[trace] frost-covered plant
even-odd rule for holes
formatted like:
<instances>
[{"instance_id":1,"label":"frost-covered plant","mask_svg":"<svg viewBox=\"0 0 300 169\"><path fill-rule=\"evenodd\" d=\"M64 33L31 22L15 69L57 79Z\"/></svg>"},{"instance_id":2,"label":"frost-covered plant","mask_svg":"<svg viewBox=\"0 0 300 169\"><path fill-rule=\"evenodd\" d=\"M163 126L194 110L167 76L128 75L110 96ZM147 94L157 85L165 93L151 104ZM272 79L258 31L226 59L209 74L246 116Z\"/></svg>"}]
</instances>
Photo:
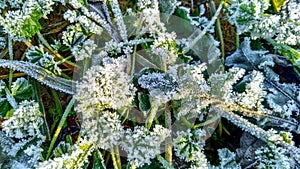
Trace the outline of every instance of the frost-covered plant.
<instances>
[{"instance_id":1,"label":"frost-covered plant","mask_svg":"<svg viewBox=\"0 0 300 169\"><path fill-rule=\"evenodd\" d=\"M178 156L186 161L194 163L193 165L200 165L200 163L203 168L207 168L207 161L205 156L203 153L203 148L205 144L205 142L204 138L206 134L206 132L201 129L192 130L188 129L188 131L182 131L177 133L177 138L174 139L174 147Z\"/></svg>"},{"instance_id":2,"label":"frost-covered plant","mask_svg":"<svg viewBox=\"0 0 300 169\"><path fill-rule=\"evenodd\" d=\"M17 8L17 10L13 10L9 11L4 15L6 16L0 16L0 22L2 27L3 25L4 32L10 36L14 40L21 41L25 41L32 37L32 36L40 30L41 26L39 22L38 21L41 17L45 17L53 10L52 7L54 5L54 1L50 0L28 0L24 1L8 1L10 4L12 8Z\"/></svg>"},{"instance_id":3,"label":"frost-covered plant","mask_svg":"<svg viewBox=\"0 0 300 169\"><path fill-rule=\"evenodd\" d=\"M59 63L54 60L54 57L47 52L45 52L43 46L38 46L40 47L34 46L32 46L26 53L26 58L30 61L28 62L34 63L44 68L49 70L55 74L59 75L61 74L61 70L58 66Z\"/></svg>"},{"instance_id":4,"label":"frost-covered plant","mask_svg":"<svg viewBox=\"0 0 300 169\"><path fill-rule=\"evenodd\" d=\"M274 38L278 43L282 43L290 45L296 45L300 43L298 31L300 27L297 23L299 20L299 13L298 9L299 5L296 0L286 2L286 5L280 4L280 2L273 1L257 0L248 0L244 1L236 0L231 2L233 3L226 9L229 15L229 21L237 27L238 33L250 32L253 39L254 38L266 38L264 39ZM275 12L269 12L273 10Z\"/></svg>"},{"instance_id":5,"label":"frost-covered plant","mask_svg":"<svg viewBox=\"0 0 300 169\"><path fill-rule=\"evenodd\" d=\"M125 73L125 60L121 58L117 59L109 58L107 57L103 59L103 66L99 66L101 65L91 67L85 74L82 79L77 85L77 89L76 99L80 102L76 108L79 112L88 113L86 112L100 111L106 108L121 109L119 108L127 107L131 105L134 97L135 89L131 82L131 78Z\"/></svg>"},{"instance_id":6,"label":"frost-covered plant","mask_svg":"<svg viewBox=\"0 0 300 169\"><path fill-rule=\"evenodd\" d=\"M81 140L81 141L73 145L67 152L63 154L59 157L56 157L52 159L40 163L35 167L38 169L67 169L80 168L84 166L85 162L87 162L89 154L90 156L94 149L93 143L84 139Z\"/></svg>"},{"instance_id":7,"label":"frost-covered plant","mask_svg":"<svg viewBox=\"0 0 300 169\"><path fill-rule=\"evenodd\" d=\"M227 149L219 149L220 166L213 166L206 157L206 139L211 136L221 117L267 143L267 147L261 147L256 151L258 167L263 168L274 165L292 168L300 164L299 150L292 141L292 135L299 134L299 84L283 82L274 67L291 65L283 58L267 50L253 50L247 37L235 52L225 58L220 58L219 44L210 33L214 32L213 25L218 18L224 3L222 2L217 10L210 10L213 16L210 21L205 15L204 4L200 6L198 16L192 17L188 8L180 7L177 1L138 0L135 9L129 9L123 14L117 0L101 1L80 1L76 0L60 1L65 10L63 17L68 25L62 32L62 39L55 40L52 47L39 31L41 18L47 16L57 1L22 0L24 1L5 1L1 3L6 14L0 17L4 32L4 38L8 33L8 52L11 60L0 59L0 66L24 72L41 82L55 89L74 95L74 97L63 113L57 94L52 90L58 115L62 112L61 120L51 139L49 149L40 149L45 136L39 130L44 121L38 113L43 110L42 103L38 108L37 103L25 101L32 97L40 102L40 96L32 92L30 83L21 78L12 84L12 70L9 75L9 86L0 80L0 104L5 109L1 113L2 117L7 118L2 124L4 134L0 141L1 148L9 154L0 153L1 156L16 156L20 152L23 160L16 159L11 166L34 166L38 168L85 168L89 166L96 168L105 168L99 149L110 152L114 168L121 168L121 160L119 148L125 153L128 164L133 168L149 165L157 159L167 168L172 168L172 153L174 149L177 156L188 164L190 168L243 168L235 160L235 154ZM283 45L297 45L299 36L296 32L299 25L295 24L299 19L295 17L284 16L284 9L288 9L288 14L299 15L294 6L299 6L293 1L276 7L268 1L257 0L249 1L236 0L227 9L229 20L237 26L239 33L249 32L253 39L264 38L278 47L275 51L296 51ZM35 33L44 46L33 46L26 51L27 61L14 61L13 41L25 41L28 46L36 41L28 41ZM80 132L75 137L68 133L66 137L61 131L71 110L75 98L77 102L74 109L80 118ZM184 36L170 28L173 12L187 20L184 25ZM68 70L81 71L82 75L77 81L67 80L68 75L61 73L64 77L57 77L65 63ZM32 80L36 92L40 87ZM159 155L165 152L165 160ZM296 60L289 59L297 66ZM46 52L47 47L53 56ZM262 28L269 25L272 29ZM161 16L161 10L167 14ZM289 36L292 32L297 37ZM66 58L62 55L75 56ZM47 120L49 111L44 116ZM64 138L68 143L62 144ZM281 23L284 28L278 28ZM47 153L42 159L42 153ZM24 115L25 110L30 113ZM76 64L72 61L81 61Z\"/></svg>"},{"instance_id":8,"label":"frost-covered plant","mask_svg":"<svg viewBox=\"0 0 300 169\"><path fill-rule=\"evenodd\" d=\"M150 164L151 162L150 160L154 158L158 154L160 154L160 146L163 141L170 135L170 131L167 129L159 125L156 125L153 129L153 131L149 131L144 127L143 126L139 127L139 126L135 127L133 131L129 129L123 131L123 139L121 143L121 145L122 149L128 153L128 159L129 163L134 165L137 167L141 167L145 164Z\"/></svg>"},{"instance_id":9,"label":"frost-covered plant","mask_svg":"<svg viewBox=\"0 0 300 169\"><path fill-rule=\"evenodd\" d=\"M19 155L22 152L31 158L26 162L32 166L37 163L41 159L43 150L41 146L44 141L45 137L41 131L42 127L44 124L44 120L40 111L37 103L33 101L27 101L25 100L19 104L17 109L13 113L13 115L2 123L3 130L6 136L12 139L17 139L20 141L13 144L15 145L7 146L1 145L4 151L8 153L8 155L15 157Z\"/></svg>"},{"instance_id":10,"label":"frost-covered plant","mask_svg":"<svg viewBox=\"0 0 300 169\"><path fill-rule=\"evenodd\" d=\"M119 116L115 113L114 113L107 111L100 111L91 113L85 112L83 112L82 115L83 122L82 125L82 132L85 133L86 139L87 139L92 142L93 142L96 147L108 150L119 144L122 134L121 134L123 129L121 125L121 121L119 120Z\"/></svg>"}]
</instances>

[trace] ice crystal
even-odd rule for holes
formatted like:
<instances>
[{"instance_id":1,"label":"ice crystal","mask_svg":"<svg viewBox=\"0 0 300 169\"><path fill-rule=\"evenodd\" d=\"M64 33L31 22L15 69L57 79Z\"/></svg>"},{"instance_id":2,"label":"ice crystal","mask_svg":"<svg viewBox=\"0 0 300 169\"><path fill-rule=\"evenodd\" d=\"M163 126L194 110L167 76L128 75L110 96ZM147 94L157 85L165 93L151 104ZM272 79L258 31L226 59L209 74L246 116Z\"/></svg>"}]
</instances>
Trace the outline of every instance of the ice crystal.
<instances>
[{"instance_id":1,"label":"ice crystal","mask_svg":"<svg viewBox=\"0 0 300 169\"><path fill-rule=\"evenodd\" d=\"M150 94L154 99L154 101L156 104L160 104L165 103L175 97L177 93L178 89L176 82L176 79L170 75L165 73L150 73L152 74L142 75L138 80L138 82L141 87L149 90Z\"/></svg>"},{"instance_id":2,"label":"ice crystal","mask_svg":"<svg viewBox=\"0 0 300 169\"><path fill-rule=\"evenodd\" d=\"M47 52L45 52L43 46L33 46L24 54L26 54L26 58L32 63L34 63L42 67L51 71L55 74L59 75L61 74L61 70L58 66L59 63L54 60L54 57Z\"/></svg>"},{"instance_id":3,"label":"ice crystal","mask_svg":"<svg viewBox=\"0 0 300 169\"><path fill-rule=\"evenodd\" d=\"M7 136L20 139L25 138L29 136L31 137L39 135L41 135L40 130L41 125L44 123L42 116L39 110L38 104L32 101L31 102L27 101L22 101L24 102L21 102L18 108L14 113L12 117L2 123L3 129Z\"/></svg>"},{"instance_id":4,"label":"ice crystal","mask_svg":"<svg viewBox=\"0 0 300 169\"><path fill-rule=\"evenodd\" d=\"M256 158L259 162L259 164L257 167L260 169L266 168L283 169L289 169L294 167L293 162L286 154L286 149L279 147L278 147L275 145L270 143L266 146L261 148L255 151L256 157Z\"/></svg>"},{"instance_id":5,"label":"ice crystal","mask_svg":"<svg viewBox=\"0 0 300 169\"><path fill-rule=\"evenodd\" d=\"M82 131L86 137L89 141L93 142L96 147L108 150L119 143L121 137L121 133L122 129L121 122L118 115L114 112L104 111L100 111L98 112L92 112L94 113L84 112L82 114Z\"/></svg>"},{"instance_id":6,"label":"ice crystal","mask_svg":"<svg viewBox=\"0 0 300 169\"><path fill-rule=\"evenodd\" d=\"M77 110L83 113L90 109L103 110L101 109L108 108L119 109L119 108L131 106L135 93L135 89L132 83L130 78L124 71L124 62L123 58L115 59L106 58L102 66L99 65L91 67L84 75L82 79L77 86L77 92L75 96L79 102Z\"/></svg>"},{"instance_id":7,"label":"ice crystal","mask_svg":"<svg viewBox=\"0 0 300 169\"><path fill-rule=\"evenodd\" d=\"M129 163L133 164L138 167L142 167L145 164L150 164L151 162L150 160L154 158L158 154L160 154L160 146L163 141L169 136L170 136L170 130L166 129L159 125L156 125L153 130L153 132L148 130L144 127L140 126L135 127L133 132L130 129L124 130L123 135L123 139L121 143L121 147L128 153L127 159L128 158Z\"/></svg>"},{"instance_id":8,"label":"ice crystal","mask_svg":"<svg viewBox=\"0 0 300 169\"><path fill-rule=\"evenodd\" d=\"M152 53L157 55L162 58L162 61L167 64L171 64L175 63L178 56L178 50L176 38L176 34L173 32L171 33L163 33L159 34L158 38L156 39L151 47Z\"/></svg>"},{"instance_id":9,"label":"ice crystal","mask_svg":"<svg viewBox=\"0 0 300 169\"><path fill-rule=\"evenodd\" d=\"M73 145L71 153L67 153L62 155L61 157L57 157L53 159L48 160L43 162L41 162L35 167L38 169L67 169L80 168L87 162L88 158L88 157L92 152L94 150L93 143L88 141L84 139L83 138L80 142Z\"/></svg>"},{"instance_id":10,"label":"ice crystal","mask_svg":"<svg viewBox=\"0 0 300 169\"><path fill-rule=\"evenodd\" d=\"M97 46L96 45L93 40L87 39L89 40L84 41L82 45L77 45L72 48L71 49L72 53L75 57L76 61L80 61L88 58L91 58L93 52Z\"/></svg>"}]
</instances>

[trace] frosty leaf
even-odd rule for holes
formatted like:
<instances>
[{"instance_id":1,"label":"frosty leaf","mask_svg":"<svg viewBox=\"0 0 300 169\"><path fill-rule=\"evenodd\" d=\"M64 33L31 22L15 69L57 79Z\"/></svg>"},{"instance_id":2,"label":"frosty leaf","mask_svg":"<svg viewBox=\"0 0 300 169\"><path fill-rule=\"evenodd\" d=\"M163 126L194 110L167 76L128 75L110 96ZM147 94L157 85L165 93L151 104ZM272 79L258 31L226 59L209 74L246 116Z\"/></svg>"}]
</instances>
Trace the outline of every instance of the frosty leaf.
<instances>
[{"instance_id":1,"label":"frosty leaf","mask_svg":"<svg viewBox=\"0 0 300 169\"><path fill-rule=\"evenodd\" d=\"M268 51L264 51L260 50L259 51L251 49L250 42L251 42L249 38L246 38L244 42L242 42L239 48L233 54L226 58L225 65L232 67L230 66L239 67L248 70L253 70L255 67L262 68L265 66L273 66L274 64L273 57L276 55L267 54Z\"/></svg>"},{"instance_id":2,"label":"frosty leaf","mask_svg":"<svg viewBox=\"0 0 300 169\"><path fill-rule=\"evenodd\" d=\"M48 73L49 71L41 67L31 63L20 61L14 61L2 59L0 59L0 66L4 68L9 68L14 70L23 72L34 78L40 82L54 89L62 91L66 93L73 94L72 87L74 83L73 81L58 77L52 74Z\"/></svg>"},{"instance_id":3,"label":"frosty leaf","mask_svg":"<svg viewBox=\"0 0 300 169\"><path fill-rule=\"evenodd\" d=\"M17 147L16 143L10 138L5 135L1 130L0 133L0 168L13 168L11 167L16 165L21 166L23 166L20 168L24 169L28 169L33 167L33 164L29 162L30 160L30 158L26 153L22 152L18 153L16 157L11 156L8 152L13 151L15 150L14 146Z\"/></svg>"},{"instance_id":4,"label":"frosty leaf","mask_svg":"<svg viewBox=\"0 0 300 169\"><path fill-rule=\"evenodd\" d=\"M285 58L291 61L293 65L298 67L299 69L300 67L300 50L296 48L294 48L290 46L283 44L276 43L274 40L270 39L267 41L270 42L274 47L281 55L285 56Z\"/></svg>"},{"instance_id":5,"label":"frosty leaf","mask_svg":"<svg viewBox=\"0 0 300 169\"><path fill-rule=\"evenodd\" d=\"M13 83L12 87L11 92L14 98L18 101L24 100L28 100L32 95L33 93L33 89L31 84L29 84L29 82L24 78L19 78Z\"/></svg>"},{"instance_id":6,"label":"frosty leaf","mask_svg":"<svg viewBox=\"0 0 300 169\"><path fill-rule=\"evenodd\" d=\"M239 49L233 54L227 58L225 62L226 66L240 67L245 69L249 71L259 70L264 72L265 78L263 85L265 89L268 93L266 96L266 100L268 108L271 108L273 112L273 115L278 116L281 118L284 118L289 121L281 120L277 120L266 118L262 118L264 119L260 122L264 121L261 125L265 124L267 121L270 125L279 126L294 131L298 132L297 127L298 122L295 118L299 113L300 104L297 98L299 94L300 88L298 85L291 83L284 83L280 82L280 77L272 68L276 65L282 66L286 66L284 61L277 55L267 54L268 51L260 51L252 50L250 46L250 39L247 38L241 45ZM293 123L293 125L290 124Z\"/></svg>"},{"instance_id":7,"label":"frosty leaf","mask_svg":"<svg viewBox=\"0 0 300 169\"><path fill-rule=\"evenodd\" d=\"M175 9L176 9L179 4L180 6L180 2L177 2L177 0L159 0L160 10L161 12L165 14L165 15L162 16L163 23L164 22L168 22L168 21L170 17L175 11Z\"/></svg>"},{"instance_id":8,"label":"frosty leaf","mask_svg":"<svg viewBox=\"0 0 300 169\"><path fill-rule=\"evenodd\" d=\"M225 148L223 149L219 149L218 152L219 157L221 161L219 166L221 169L224 168L240 169L241 168L239 164L236 163L235 157L235 153L232 152Z\"/></svg>"},{"instance_id":9,"label":"frosty leaf","mask_svg":"<svg viewBox=\"0 0 300 169\"><path fill-rule=\"evenodd\" d=\"M42 46L38 47L36 46L32 46L26 53L26 57L31 63L35 63L39 61L39 59L43 57L44 53L43 47Z\"/></svg>"}]
</instances>

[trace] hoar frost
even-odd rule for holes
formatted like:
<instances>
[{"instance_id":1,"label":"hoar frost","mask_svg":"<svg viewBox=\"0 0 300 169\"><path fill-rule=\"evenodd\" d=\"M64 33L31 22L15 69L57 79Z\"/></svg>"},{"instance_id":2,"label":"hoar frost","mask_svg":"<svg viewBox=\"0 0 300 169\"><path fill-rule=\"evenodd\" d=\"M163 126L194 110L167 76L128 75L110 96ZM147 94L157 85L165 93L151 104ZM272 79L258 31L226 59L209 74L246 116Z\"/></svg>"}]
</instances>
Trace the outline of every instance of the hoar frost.
<instances>
[{"instance_id":1,"label":"hoar frost","mask_svg":"<svg viewBox=\"0 0 300 169\"><path fill-rule=\"evenodd\" d=\"M119 59L105 58L104 61L103 66L98 65L90 68L84 75L82 79L77 86L77 92L75 96L79 102L79 103L76 107L77 110L84 113L92 111L98 111L107 108L119 109L123 107L127 107L131 105L134 98L135 92L135 88L131 82L131 78L124 72L124 59Z\"/></svg>"}]
</instances>

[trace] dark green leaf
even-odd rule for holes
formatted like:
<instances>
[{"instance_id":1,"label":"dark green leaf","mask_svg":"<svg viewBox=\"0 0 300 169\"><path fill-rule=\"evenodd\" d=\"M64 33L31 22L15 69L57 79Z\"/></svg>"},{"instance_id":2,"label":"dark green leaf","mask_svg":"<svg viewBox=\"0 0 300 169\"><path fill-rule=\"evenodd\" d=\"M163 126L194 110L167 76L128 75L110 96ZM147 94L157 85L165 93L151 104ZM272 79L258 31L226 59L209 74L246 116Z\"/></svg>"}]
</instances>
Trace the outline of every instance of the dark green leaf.
<instances>
[{"instance_id":1,"label":"dark green leaf","mask_svg":"<svg viewBox=\"0 0 300 169\"><path fill-rule=\"evenodd\" d=\"M16 100L17 101L19 102L23 100L27 100L31 97L33 93L33 89L31 84L29 84L29 82L24 78L18 78L14 83L12 87L12 92L11 90L12 95Z\"/></svg>"},{"instance_id":2,"label":"dark green leaf","mask_svg":"<svg viewBox=\"0 0 300 169\"><path fill-rule=\"evenodd\" d=\"M93 161L94 161L93 165L93 169L105 169L103 162L103 160L99 151L100 150L95 150L93 153Z\"/></svg>"},{"instance_id":3,"label":"dark green leaf","mask_svg":"<svg viewBox=\"0 0 300 169\"><path fill-rule=\"evenodd\" d=\"M145 94L141 92L138 93L139 107L141 111L146 111L150 109L151 107L150 103L149 96L148 94Z\"/></svg>"},{"instance_id":4,"label":"dark green leaf","mask_svg":"<svg viewBox=\"0 0 300 169\"><path fill-rule=\"evenodd\" d=\"M6 98L0 98L0 117L6 117L7 112L11 109L11 107L9 103Z\"/></svg>"}]
</instances>

